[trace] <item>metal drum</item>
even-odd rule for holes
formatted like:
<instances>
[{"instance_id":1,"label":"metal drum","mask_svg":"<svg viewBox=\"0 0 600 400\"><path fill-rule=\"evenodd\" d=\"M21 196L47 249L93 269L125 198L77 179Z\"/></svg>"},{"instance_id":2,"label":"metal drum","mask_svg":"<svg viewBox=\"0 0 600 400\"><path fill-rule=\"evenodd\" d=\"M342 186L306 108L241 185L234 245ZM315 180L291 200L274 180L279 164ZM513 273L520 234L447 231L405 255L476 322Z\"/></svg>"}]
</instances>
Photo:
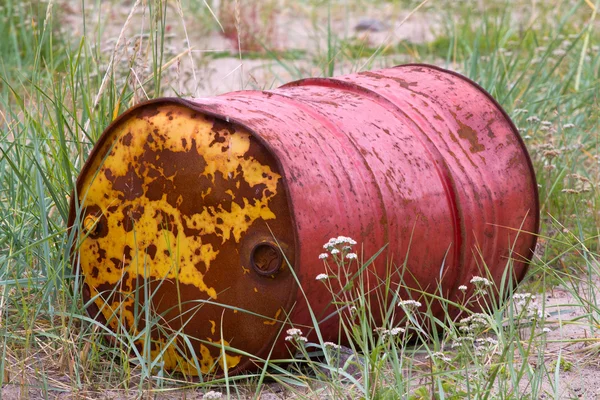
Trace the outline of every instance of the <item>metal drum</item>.
<instances>
[{"instance_id":1,"label":"metal drum","mask_svg":"<svg viewBox=\"0 0 600 400\"><path fill-rule=\"evenodd\" d=\"M306 79L269 91L241 91L203 99L162 98L138 105L120 116L101 136L79 177L69 222L77 229L74 259L83 276L84 295L91 315L114 331L140 336L135 343L140 349L148 348L152 357L161 357L167 370L220 374L226 362L230 374L259 367L261 359L286 357L285 329L291 326L312 326L307 304L298 287L296 275L312 308L322 315L332 297L315 278L325 268L318 258L330 236L344 235L357 240L368 257L387 245L373 268L384 278L389 259L407 268L403 284L429 292L439 291L450 300L458 300L460 286L489 268L489 276L499 283L510 258L516 282L523 277L535 244L539 218L537 185L529 156L516 128L495 100L475 83L455 73L427 65L408 65L328 79ZM331 319L320 328L325 340L338 339L338 325ZM433 315L443 316L440 304L432 304ZM418 301L418 291L409 294Z\"/></svg>"}]
</instances>

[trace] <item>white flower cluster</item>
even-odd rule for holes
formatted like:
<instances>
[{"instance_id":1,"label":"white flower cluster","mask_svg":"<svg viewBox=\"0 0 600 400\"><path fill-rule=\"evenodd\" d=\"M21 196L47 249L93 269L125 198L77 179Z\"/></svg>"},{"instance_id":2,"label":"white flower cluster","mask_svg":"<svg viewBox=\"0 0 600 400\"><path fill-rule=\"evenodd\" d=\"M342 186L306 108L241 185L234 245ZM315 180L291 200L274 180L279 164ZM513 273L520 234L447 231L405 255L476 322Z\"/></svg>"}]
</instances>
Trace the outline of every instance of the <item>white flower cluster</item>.
<instances>
[{"instance_id":1,"label":"white flower cluster","mask_svg":"<svg viewBox=\"0 0 600 400\"><path fill-rule=\"evenodd\" d=\"M445 356L443 352L435 352L430 355L432 356L428 355L426 357L427 360L429 358L434 359L438 359L448 363L452 361L450 357Z\"/></svg>"},{"instance_id":2,"label":"white flower cluster","mask_svg":"<svg viewBox=\"0 0 600 400\"><path fill-rule=\"evenodd\" d=\"M531 116L527 118L526 121L531 123L540 122L540 118L536 116Z\"/></svg>"},{"instance_id":3,"label":"white flower cluster","mask_svg":"<svg viewBox=\"0 0 600 400\"><path fill-rule=\"evenodd\" d=\"M328 258L330 254L334 256L338 255L342 258L346 257L345 258L349 260L357 260L358 258L357 254L351 251L353 246L358 243L350 237L343 236L339 236L336 238L330 238L328 242L323 245L324 249L330 253L324 252L319 255L319 259L324 260Z\"/></svg>"},{"instance_id":4,"label":"white flower cluster","mask_svg":"<svg viewBox=\"0 0 600 400\"><path fill-rule=\"evenodd\" d=\"M307 338L302 336L302 331L299 329L293 328L291 328L286 331L287 335L284 340L288 341L307 342Z\"/></svg>"},{"instance_id":5,"label":"white flower cluster","mask_svg":"<svg viewBox=\"0 0 600 400\"><path fill-rule=\"evenodd\" d=\"M325 280L328 279L328 275L324 273L320 273L322 274L318 274L315 279L319 281Z\"/></svg>"},{"instance_id":6,"label":"white flower cluster","mask_svg":"<svg viewBox=\"0 0 600 400\"><path fill-rule=\"evenodd\" d=\"M566 123L568 124L563 125L563 129L571 129L575 127L575 125L571 123Z\"/></svg>"},{"instance_id":7,"label":"white flower cluster","mask_svg":"<svg viewBox=\"0 0 600 400\"><path fill-rule=\"evenodd\" d=\"M544 317L543 309L537 301L536 296L530 293L518 293L513 295L513 300L518 312L524 313L525 316L531 318L531 319L542 318Z\"/></svg>"},{"instance_id":8,"label":"white flower cluster","mask_svg":"<svg viewBox=\"0 0 600 400\"><path fill-rule=\"evenodd\" d=\"M460 285L458 288L458 290L465 292L467 290L467 286L465 285Z\"/></svg>"},{"instance_id":9,"label":"white flower cluster","mask_svg":"<svg viewBox=\"0 0 600 400\"><path fill-rule=\"evenodd\" d=\"M401 300L400 302L399 300L398 306L402 307L406 309L418 308L422 306L423 305L419 302L414 300Z\"/></svg>"},{"instance_id":10,"label":"white flower cluster","mask_svg":"<svg viewBox=\"0 0 600 400\"><path fill-rule=\"evenodd\" d=\"M328 341L323 343L323 347L336 349L340 349L341 347L341 346L332 342L328 342Z\"/></svg>"},{"instance_id":11,"label":"white flower cluster","mask_svg":"<svg viewBox=\"0 0 600 400\"><path fill-rule=\"evenodd\" d=\"M209 391L204 394L202 398L204 400L214 399L218 399L222 398L222 393L214 391Z\"/></svg>"},{"instance_id":12,"label":"white flower cluster","mask_svg":"<svg viewBox=\"0 0 600 400\"><path fill-rule=\"evenodd\" d=\"M513 295L513 298L515 305L519 306L523 306L527 304L531 301L535 301L536 300L536 296L531 294L532 293L517 293Z\"/></svg>"},{"instance_id":13,"label":"white flower cluster","mask_svg":"<svg viewBox=\"0 0 600 400\"><path fill-rule=\"evenodd\" d=\"M474 277L470 280L470 284L471 283L478 287L490 287L494 284L491 281L486 278L478 276L472 276Z\"/></svg>"},{"instance_id":14,"label":"white flower cluster","mask_svg":"<svg viewBox=\"0 0 600 400\"><path fill-rule=\"evenodd\" d=\"M460 321L461 326L458 328L462 331L468 333L477 333L491 325L489 318L490 318L487 314L479 313L475 313L470 316L462 319Z\"/></svg>"},{"instance_id":15,"label":"white flower cluster","mask_svg":"<svg viewBox=\"0 0 600 400\"><path fill-rule=\"evenodd\" d=\"M475 355L479 356L483 356L497 354L501 354L499 347L499 343L497 340L490 337L484 338L479 338L474 341L474 345Z\"/></svg>"},{"instance_id":16,"label":"white flower cluster","mask_svg":"<svg viewBox=\"0 0 600 400\"><path fill-rule=\"evenodd\" d=\"M357 244L357 242L351 238L350 237L340 236L336 237L338 238L330 238L328 242L324 245L323 246L324 249L329 250L333 249L336 247L340 245L348 245L352 246Z\"/></svg>"},{"instance_id":17,"label":"white flower cluster","mask_svg":"<svg viewBox=\"0 0 600 400\"><path fill-rule=\"evenodd\" d=\"M396 336L401 333L405 333L405 329L400 327L396 327L388 330L382 327L379 327L375 329L375 331L380 333L381 337L384 338L387 336Z\"/></svg>"},{"instance_id":18,"label":"white flower cluster","mask_svg":"<svg viewBox=\"0 0 600 400\"><path fill-rule=\"evenodd\" d=\"M474 339L472 336L462 336L464 337L459 337L453 340L451 347L454 348L459 347L463 345L468 342L469 345L473 345Z\"/></svg>"}]
</instances>

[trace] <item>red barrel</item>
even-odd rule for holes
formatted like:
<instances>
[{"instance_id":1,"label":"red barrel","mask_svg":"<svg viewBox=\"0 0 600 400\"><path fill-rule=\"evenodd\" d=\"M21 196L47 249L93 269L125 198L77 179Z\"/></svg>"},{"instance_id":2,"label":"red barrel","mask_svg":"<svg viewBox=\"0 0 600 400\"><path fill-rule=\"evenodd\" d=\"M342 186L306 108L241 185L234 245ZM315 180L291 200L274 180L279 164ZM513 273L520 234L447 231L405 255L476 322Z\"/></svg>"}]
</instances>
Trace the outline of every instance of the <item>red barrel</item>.
<instances>
[{"instance_id":1,"label":"red barrel","mask_svg":"<svg viewBox=\"0 0 600 400\"><path fill-rule=\"evenodd\" d=\"M387 245L373 266L382 280L389 271L389 260L406 267L402 284L432 293L440 290L451 302L463 297L457 287L468 284L473 276L487 276L499 283L510 259L516 281L522 278L535 245L539 219L537 186L530 158L515 126L495 100L478 85L457 73L426 65L407 65L333 78L304 79L271 91L241 91L203 99L163 98L138 105L120 116L101 136L79 177L69 223L79 229L75 261L80 264L89 313L113 330L139 334L147 327L151 335L141 335L136 345L151 348L149 357L161 358L166 368L191 373L219 373L226 361L230 374L258 367L261 359L287 357L285 330L291 326L313 326L307 304L297 284L295 273L313 310L320 316L330 312L331 295L315 277L325 270L319 256L329 238L343 235L355 239L366 258ZM320 327L325 340L338 340L337 322L331 319ZM402 291L400 295L422 300L422 293ZM432 313L443 318L441 306L434 302Z\"/></svg>"}]
</instances>

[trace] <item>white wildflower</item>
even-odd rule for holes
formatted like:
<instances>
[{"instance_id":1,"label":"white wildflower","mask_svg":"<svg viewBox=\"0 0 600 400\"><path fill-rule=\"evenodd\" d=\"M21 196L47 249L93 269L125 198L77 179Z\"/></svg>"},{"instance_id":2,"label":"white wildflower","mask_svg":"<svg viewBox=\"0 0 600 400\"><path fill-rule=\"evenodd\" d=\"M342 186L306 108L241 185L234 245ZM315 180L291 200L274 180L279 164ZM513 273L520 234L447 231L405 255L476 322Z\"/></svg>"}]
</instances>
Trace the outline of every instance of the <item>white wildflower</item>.
<instances>
[{"instance_id":1,"label":"white wildflower","mask_svg":"<svg viewBox=\"0 0 600 400\"><path fill-rule=\"evenodd\" d=\"M322 274L318 274L315 279L319 281L325 280L328 279L328 275L324 273L320 273Z\"/></svg>"},{"instance_id":2,"label":"white wildflower","mask_svg":"<svg viewBox=\"0 0 600 400\"><path fill-rule=\"evenodd\" d=\"M568 124L563 125L563 129L570 129L575 127L575 125L571 123L566 123Z\"/></svg>"},{"instance_id":3,"label":"white wildflower","mask_svg":"<svg viewBox=\"0 0 600 400\"><path fill-rule=\"evenodd\" d=\"M330 238L328 242L324 245L323 246L324 249L330 250L336 247L337 246L343 246L344 248L350 246L355 245L358 243L356 241L349 237L343 236L339 236L336 238Z\"/></svg>"},{"instance_id":4,"label":"white wildflower","mask_svg":"<svg viewBox=\"0 0 600 400\"><path fill-rule=\"evenodd\" d=\"M204 394L202 398L203 400L214 399L218 399L222 398L222 393L214 391L209 391Z\"/></svg>"},{"instance_id":5,"label":"white wildflower","mask_svg":"<svg viewBox=\"0 0 600 400\"><path fill-rule=\"evenodd\" d=\"M398 306L405 308L413 308L411 307L418 308L422 306L423 305L419 302L414 300L401 300L398 304Z\"/></svg>"},{"instance_id":6,"label":"white wildflower","mask_svg":"<svg viewBox=\"0 0 600 400\"><path fill-rule=\"evenodd\" d=\"M299 329L293 328L291 328L287 330L286 333L291 336L298 336L302 335L302 331Z\"/></svg>"},{"instance_id":7,"label":"white wildflower","mask_svg":"<svg viewBox=\"0 0 600 400\"><path fill-rule=\"evenodd\" d=\"M329 255L326 253L322 253L319 255L319 259L323 260L324 259L328 258Z\"/></svg>"},{"instance_id":8,"label":"white wildflower","mask_svg":"<svg viewBox=\"0 0 600 400\"><path fill-rule=\"evenodd\" d=\"M536 116L531 116L527 118L526 121L531 123L536 122L540 122L540 119Z\"/></svg>"},{"instance_id":9,"label":"white wildflower","mask_svg":"<svg viewBox=\"0 0 600 400\"><path fill-rule=\"evenodd\" d=\"M380 333L382 338L384 338L387 336L396 336L401 333L402 333L406 332L404 328L396 327L389 330L382 328L384 327L379 327L374 330Z\"/></svg>"},{"instance_id":10,"label":"white wildflower","mask_svg":"<svg viewBox=\"0 0 600 400\"><path fill-rule=\"evenodd\" d=\"M334 255L340 253L340 250L339 250L335 248L330 251L332 255Z\"/></svg>"},{"instance_id":11,"label":"white wildflower","mask_svg":"<svg viewBox=\"0 0 600 400\"><path fill-rule=\"evenodd\" d=\"M327 342L329 341L323 343L324 348L325 347L334 348L332 349L337 349L341 348L341 346L332 342Z\"/></svg>"},{"instance_id":12,"label":"white wildflower","mask_svg":"<svg viewBox=\"0 0 600 400\"><path fill-rule=\"evenodd\" d=\"M348 253L346 256L347 259L357 259L357 254L355 253Z\"/></svg>"},{"instance_id":13,"label":"white wildflower","mask_svg":"<svg viewBox=\"0 0 600 400\"><path fill-rule=\"evenodd\" d=\"M513 295L513 300L517 306L522 306L532 301L535 301L536 296L530 293L517 293Z\"/></svg>"},{"instance_id":14,"label":"white wildflower","mask_svg":"<svg viewBox=\"0 0 600 400\"><path fill-rule=\"evenodd\" d=\"M528 110L526 109L515 109L514 112L514 114L528 113Z\"/></svg>"},{"instance_id":15,"label":"white wildflower","mask_svg":"<svg viewBox=\"0 0 600 400\"><path fill-rule=\"evenodd\" d=\"M491 326L490 318L487 314L479 313L475 313L470 316L462 319L459 322L461 326L458 328L462 331L468 333L477 333Z\"/></svg>"},{"instance_id":16,"label":"white wildflower","mask_svg":"<svg viewBox=\"0 0 600 400\"><path fill-rule=\"evenodd\" d=\"M295 335L293 336L287 336L285 337L285 341L288 341L307 342L307 338L302 336Z\"/></svg>"},{"instance_id":17,"label":"white wildflower","mask_svg":"<svg viewBox=\"0 0 600 400\"><path fill-rule=\"evenodd\" d=\"M552 124L552 122L544 120L545 121L541 121L541 125L547 126L551 126Z\"/></svg>"},{"instance_id":18,"label":"white wildflower","mask_svg":"<svg viewBox=\"0 0 600 400\"><path fill-rule=\"evenodd\" d=\"M467 290L467 286L465 285L460 285L458 288L458 290L463 291L463 292Z\"/></svg>"},{"instance_id":19,"label":"white wildflower","mask_svg":"<svg viewBox=\"0 0 600 400\"><path fill-rule=\"evenodd\" d=\"M477 276L472 276L474 277L470 280L470 284L471 283L478 286L491 286L493 285L491 281L490 281L486 278L481 277Z\"/></svg>"},{"instance_id":20,"label":"white wildflower","mask_svg":"<svg viewBox=\"0 0 600 400\"><path fill-rule=\"evenodd\" d=\"M395 336L399 334L400 333L404 333L405 331L406 330L400 327L395 327L390 330L389 333L391 336Z\"/></svg>"},{"instance_id":21,"label":"white wildflower","mask_svg":"<svg viewBox=\"0 0 600 400\"><path fill-rule=\"evenodd\" d=\"M549 328L543 328L542 331L543 333L547 333L551 332L551 329Z\"/></svg>"}]
</instances>

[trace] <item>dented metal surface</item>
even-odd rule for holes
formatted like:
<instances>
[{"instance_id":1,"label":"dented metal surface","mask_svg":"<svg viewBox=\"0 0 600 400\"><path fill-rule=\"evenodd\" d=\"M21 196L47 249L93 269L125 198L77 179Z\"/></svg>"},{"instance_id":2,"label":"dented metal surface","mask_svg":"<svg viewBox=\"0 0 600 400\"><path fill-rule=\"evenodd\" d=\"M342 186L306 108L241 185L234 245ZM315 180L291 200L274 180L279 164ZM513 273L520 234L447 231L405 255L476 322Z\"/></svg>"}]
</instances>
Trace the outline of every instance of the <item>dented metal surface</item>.
<instances>
[{"instance_id":1,"label":"dented metal surface","mask_svg":"<svg viewBox=\"0 0 600 400\"><path fill-rule=\"evenodd\" d=\"M308 307L284 258L291 264L313 309L322 313L332 299L315 278L324 268L318 257L330 236L345 235L356 239L368 256L389 243L376 268L381 276L386 275L386 258L406 263L409 273L404 275L407 285L433 292L439 285L450 300L457 300L459 284L467 284L485 263L498 283L510 256L514 259L515 278L522 278L536 238L527 232L537 232L539 208L535 178L529 157L515 127L497 103L476 84L459 75L426 65L409 65L329 79L307 79L270 91L243 91L205 99L159 99L133 108L117 119L102 135L78 179L78 204L72 204L70 225L81 220L75 260L80 264L91 315L115 330L139 334L150 324L151 336L141 335L135 346L149 349L154 358L162 352L166 369L192 373L221 373L224 358L232 374L261 364L220 344L263 358L280 358L288 355L281 333L291 320L296 325L312 325ZM338 338L336 321L331 319L320 328L326 340ZM152 304L150 316L142 311L143 304ZM438 303L432 312L442 313Z\"/></svg>"}]
</instances>

